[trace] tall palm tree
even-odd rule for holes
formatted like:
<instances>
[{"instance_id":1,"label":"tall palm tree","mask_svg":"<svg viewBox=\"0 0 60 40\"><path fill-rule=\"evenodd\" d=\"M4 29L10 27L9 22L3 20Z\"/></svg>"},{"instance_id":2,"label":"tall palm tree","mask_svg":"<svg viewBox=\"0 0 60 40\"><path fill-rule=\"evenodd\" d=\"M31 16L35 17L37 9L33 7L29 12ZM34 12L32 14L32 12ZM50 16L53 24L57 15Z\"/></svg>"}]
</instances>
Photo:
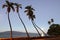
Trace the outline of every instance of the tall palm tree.
<instances>
[{"instance_id":1,"label":"tall palm tree","mask_svg":"<svg viewBox=\"0 0 60 40\"><path fill-rule=\"evenodd\" d=\"M27 9L23 12L27 12L27 16L29 17L29 20L30 18L33 25L37 32L38 32L39 36L41 36L41 35L35 25L34 20L36 18L34 14L33 15L33 11L36 10L32 8L30 4L30 6L26 6L25 9Z\"/></svg>"},{"instance_id":2,"label":"tall palm tree","mask_svg":"<svg viewBox=\"0 0 60 40\"><path fill-rule=\"evenodd\" d=\"M15 3L16 7L16 11L18 14L18 16L22 23L25 29L27 36L30 37L28 33L27 29L21 17L20 16L19 12L19 8L22 8L21 4L19 4Z\"/></svg>"},{"instance_id":3,"label":"tall palm tree","mask_svg":"<svg viewBox=\"0 0 60 40\"><path fill-rule=\"evenodd\" d=\"M10 21L9 14L11 10L11 8L14 12L15 10L13 6L14 3L12 3L8 1L6 1L6 5L5 3L2 7L3 8L7 7L8 18L10 29L10 37L12 40L12 26Z\"/></svg>"}]
</instances>

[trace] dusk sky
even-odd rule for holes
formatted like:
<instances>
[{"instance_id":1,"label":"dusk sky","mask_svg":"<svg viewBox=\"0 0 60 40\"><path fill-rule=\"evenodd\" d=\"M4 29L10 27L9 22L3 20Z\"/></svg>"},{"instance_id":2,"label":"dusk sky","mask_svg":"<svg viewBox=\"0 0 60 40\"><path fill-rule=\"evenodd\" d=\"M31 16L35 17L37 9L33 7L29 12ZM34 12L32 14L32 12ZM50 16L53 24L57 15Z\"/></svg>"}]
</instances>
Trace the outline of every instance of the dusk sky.
<instances>
[{"instance_id":1,"label":"dusk sky","mask_svg":"<svg viewBox=\"0 0 60 40\"><path fill-rule=\"evenodd\" d=\"M25 24L28 30L28 32L32 32L35 33L36 31L33 26L31 22L28 18L28 15L27 17L25 12L24 14L25 8L28 4L29 5L33 5L31 6L35 9L34 14L36 15L36 19L34 20L37 25L45 32L48 32L46 31L50 28L49 27L48 21L52 18L54 19L54 23L59 24L60 24L60 0L8 0L11 2L22 4L22 9L18 9L21 10L19 12L23 21ZM2 10L2 5L5 4L5 0L0 0L0 32L9 31L10 30L8 21L7 17L7 13L5 12L7 12L6 8L3 8ZM25 31L25 30L21 22L18 17L17 13L12 11L10 13L10 18L13 30L14 31L26 32Z\"/></svg>"}]
</instances>

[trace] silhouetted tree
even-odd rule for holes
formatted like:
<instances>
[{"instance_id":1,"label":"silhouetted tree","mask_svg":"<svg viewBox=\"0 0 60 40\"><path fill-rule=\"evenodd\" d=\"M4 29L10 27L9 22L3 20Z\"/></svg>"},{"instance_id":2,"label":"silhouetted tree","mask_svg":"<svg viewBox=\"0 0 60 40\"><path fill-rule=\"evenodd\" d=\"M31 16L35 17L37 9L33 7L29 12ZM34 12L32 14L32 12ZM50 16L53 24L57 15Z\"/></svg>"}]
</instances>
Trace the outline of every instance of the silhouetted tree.
<instances>
[{"instance_id":1,"label":"silhouetted tree","mask_svg":"<svg viewBox=\"0 0 60 40\"><path fill-rule=\"evenodd\" d=\"M27 12L27 16L29 17L29 20L30 18L33 25L37 32L38 32L39 36L41 36L41 35L35 25L34 20L36 18L34 14L33 15L33 11L36 9L34 9L30 6L26 6L25 9L27 9L23 12Z\"/></svg>"},{"instance_id":2,"label":"silhouetted tree","mask_svg":"<svg viewBox=\"0 0 60 40\"><path fill-rule=\"evenodd\" d=\"M27 29L21 17L20 16L19 12L19 8L22 8L21 4L15 3L16 7L16 11L18 15L18 16L22 23L25 29L27 36L30 37L28 33Z\"/></svg>"},{"instance_id":3,"label":"silhouetted tree","mask_svg":"<svg viewBox=\"0 0 60 40\"><path fill-rule=\"evenodd\" d=\"M52 19L49 21L48 22L49 25L53 24L54 20L55 19Z\"/></svg>"},{"instance_id":4,"label":"silhouetted tree","mask_svg":"<svg viewBox=\"0 0 60 40\"><path fill-rule=\"evenodd\" d=\"M51 23L49 20L48 22L49 26Z\"/></svg>"},{"instance_id":5,"label":"silhouetted tree","mask_svg":"<svg viewBox=\"0 0 60 40\"><path fill-rule=\"evenodd\" d=\"M12 28L9 16L9 14L11 10L11 8L14 12L15 10L13 6L14 3L12 3L8 1L5 2L7 3L3 5L2 8L8 7L7 8L8 19L10 28L10 36L12 40Z\"/></svg>"},{"instance_id":6,"label":"silhouetted tree","mask_svg":"<svg viewBox=\"0 0 60 40\"><path fill-rule=\"evenodd\" d=\"M47 34L52 35L60 35L60 25L58 24L54 24L50 25L50 26L48 30Z\"/></svg>"},{"instance_id":7,"label":"silhouetted tree","mask_svg":"<svg viewBox=\"0 0 60 40\"><path fill-rule=\"evenodd\" d=\"M51 22L54 22L54 19L51 19Z\"/></svg>"}]
</instances>

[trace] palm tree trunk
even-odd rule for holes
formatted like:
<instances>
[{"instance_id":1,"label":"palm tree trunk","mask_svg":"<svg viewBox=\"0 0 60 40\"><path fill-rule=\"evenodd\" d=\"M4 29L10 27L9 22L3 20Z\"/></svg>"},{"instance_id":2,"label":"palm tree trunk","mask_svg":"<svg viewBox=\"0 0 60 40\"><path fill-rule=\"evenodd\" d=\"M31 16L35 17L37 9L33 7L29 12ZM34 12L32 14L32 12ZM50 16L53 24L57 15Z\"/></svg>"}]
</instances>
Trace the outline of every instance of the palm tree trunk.
<instances>
[{"instance_id":1,"label":"palm tree trunk","mask_svg":"<svg viewBox=\"0 0 60 40\"><path fill-rule=\"evenodd\" d=\"M12 28L9 16L9 12L8 14L8 18L10 29L10 36L11 40L12 40Z\"/></svg>"},{"instance_id":2,"label":"palm tree trunk","mask_svg":"<svg viewBox=\"0 0 60 40\"><path fill-rule=\"evenodd\" d=\"M40 29L43 33L46 37L48 35L39 27L34 23L36 27Z\"/></svg>"},{"instance_id":3,"label":"palm tree trunk","mask_svg":"<svg viewBox=\"0 0 60 40\"><path fill-rule=\"evenodd\" d=\"M41 36L41 35L38 30L35 26L33 20L32 23L37 32L38 32L39 36Z\"/></svg>"},{"instance_id":4,"label":"palm tree trunk","mask_svg":"<svg viewBox=\"0 0 60 40\"><path fill-rule=\"evenodd\" d=\"M25 29L26 33L29 39L29 37L30 37L27 30L25 25L21 18L19 13L18 12L18 16L22 23Z\"/></svg>"}]
</instances>

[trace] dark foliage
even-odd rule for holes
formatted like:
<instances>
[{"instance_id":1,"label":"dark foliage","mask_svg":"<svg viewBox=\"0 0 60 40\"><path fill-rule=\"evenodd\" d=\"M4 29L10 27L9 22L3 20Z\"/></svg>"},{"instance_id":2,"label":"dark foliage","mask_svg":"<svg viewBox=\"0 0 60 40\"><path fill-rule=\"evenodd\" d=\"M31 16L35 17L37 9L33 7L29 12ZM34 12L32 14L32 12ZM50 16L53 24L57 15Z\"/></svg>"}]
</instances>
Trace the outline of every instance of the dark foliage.
<instances>
[{"instance_id":1,"label":"dark foliage","mask_svg":"<svg viewBox=\"0 0 60 40\"><path fill-rule=\"evenodd\" d=\"M14 4L16 7L16 12L19 13L19 8L23 9L22 8L22 5L17 3L14 3Z\"/></svg>"},{"instance_id":2,"label":"dark foliage","mask_svg":"<svg viewBox=\"0 0 60 40\"><path fill-rule=\"evenodd\" d=\"M6 5L5 3L2 7L3 8L7 7L7 11L9 14L11 10L11 8L14 12L15 10L13 5L15 4L8 1L6 1Z\"/></svg>"},{"instance_id":3,"label":"dark foliage","mask_svg":"<svg viewBox=\"0 0 60 40\"><path fill-rule=\"evenodd\" d=\"M34 9L30 6L26 6L25 9L28 9L23 12L27 12L27 16L29 17L29 20L30 18L33 22L35 17L36 18L34 14L33 15L33 10L36 10Z\"/></svg>"},{"instance_id":4,"label":"dark foliage","mask_svg":"<svg viewBox=\"0 0 60 40\"><path fill-rule=\"evenodd\" d=\"M60 35L60 25L58 24L52 24L49 29L47 33L47 34L52 35Z\"/></svg>"},{"instance_id":5,"label":"dark foliage","mask_svg":"<svg viewBox=\"0 0 60 40\"><path fill-rule=\"evenodd\" d=\"M51 18L51 22L54 22L53 18L52 20Z\"/></svg>"},{"instance_id":6,"label":"dark foliage","mask_svg":"<svg viewBox=\"0 0 60 40\"><path fill-rule=\"evenodd\" d=\"M48 20L48 24L51 24L50 20L49 22Z\"/></svg>"}]
</instances>

